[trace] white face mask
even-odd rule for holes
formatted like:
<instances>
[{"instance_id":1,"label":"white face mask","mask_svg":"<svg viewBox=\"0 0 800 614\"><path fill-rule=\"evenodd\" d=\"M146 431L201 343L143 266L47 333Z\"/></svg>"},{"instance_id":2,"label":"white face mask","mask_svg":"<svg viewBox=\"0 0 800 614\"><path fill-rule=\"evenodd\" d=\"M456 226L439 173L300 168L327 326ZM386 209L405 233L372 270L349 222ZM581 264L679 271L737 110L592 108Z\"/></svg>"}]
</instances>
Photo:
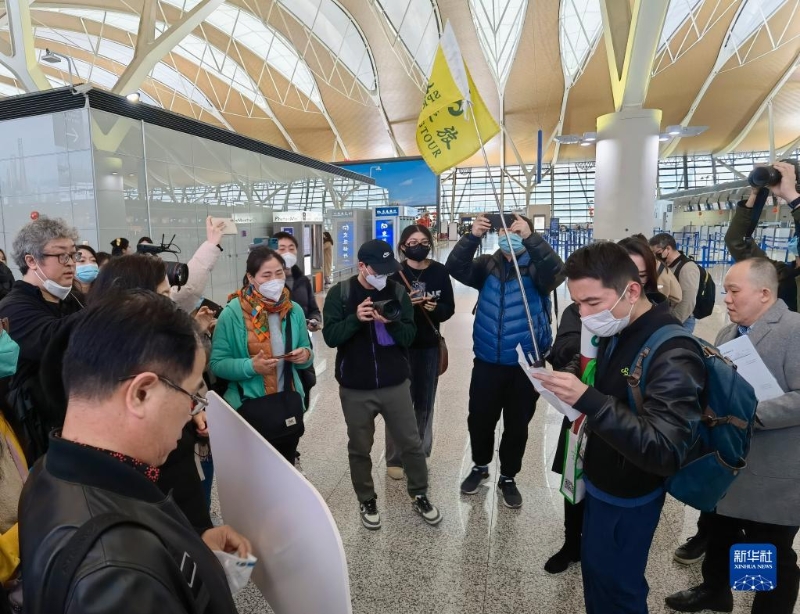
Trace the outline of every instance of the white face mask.
<instances>
[{"instance_id":1,"label":"white face mask","mask_svg":"<svg viewBox=\"0 0 800 614\"><path fill-rule=\"evenodd\" d=\"M43 280L38 271L34 270L34 272L41 282L42 281L44 290L46 291L60 300L64 300L70 293L73 287L69 286L62 286L46 277Z\"/></svg>"},{"instance_id":2,"label":"white face mask","mask_svg":"<svg viewBox=\"0 0 800 614\"><path fill-rule=\"evenodd\" d=\"M285 267L290 269L297 264L297 255L290 252L286 252L281 255L285 263Z\"/></svg>"},{"instance_id":3,"label":"white face mask","mask_svg":"<svg viewBox=\"0 0 800 614\"><path fill-rule=\"evenodd\" d=\"M259 285L258 290L260 294L269 300L274 301L278 301L285 286L285 281L282 279L275 279Z\"/></svg>"},{"instance_id":4,"label":"white face mask","mask_svg":"<svg viewBox=\"0 0 800 614\"><path fill-rule=\"evenodd\" d=\"M631 305L631 309L625 317L618 319L613 316L612 312L622 299L630 286L629 285L611 308L586 317L581 317L582 324L594 335L598 337L611 337L620 332L628 326L635 303Z\"/></svg>"},{"instance_id":5,"label":"white face mask","mask_svg":"<svg viewBox=\"0 0 800 614\"><path fill-rule=\"evenodd\" d=\"M384 289L387 284L388 275L373 275L365 272L365 278L368 283L379 291Z\"/></svg>"}]
</instances>

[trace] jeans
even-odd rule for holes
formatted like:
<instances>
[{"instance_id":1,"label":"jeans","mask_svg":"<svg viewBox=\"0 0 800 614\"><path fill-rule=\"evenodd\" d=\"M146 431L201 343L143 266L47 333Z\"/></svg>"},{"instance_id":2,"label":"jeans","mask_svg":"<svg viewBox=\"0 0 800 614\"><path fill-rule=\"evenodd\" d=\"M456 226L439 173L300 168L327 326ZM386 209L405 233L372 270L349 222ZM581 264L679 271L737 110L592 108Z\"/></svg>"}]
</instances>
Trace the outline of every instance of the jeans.
<instances>
[{"instance_id":1,"label":"jeans","mask_svg":"<svg viewBox=\"0 0 800 614\"><path fill-rule=\"evenodd\" d=\"M696 320L695 316L691 315L683 324L684 327L691 333L693 333L695 329L696 324Z\"/></svg>"},{"instance_id":2,"label":"jeans","mask_svg":"<svg viewBox=\"0 0 800 614\"><path fill-rule=\"evenodd\" d=\"M587 492L585 502L581 558L586 614L648 614L647 599L649 587L645 577L645 571L652 541L658 523L665 498L664 494L641 506L629 508L615 506L593 496Z\"/></svg>"},{"instance_id":3,"label":"jeans","mask_svg":"<svg viewBox=\"0 0 800 614\"><path fill-rule=\"evenodd\" d=\"M408 492L412 497L427 494L428 484L428 472L410 396L410 385L407 381L400 385L372 390L360 390L340 387L340 397L348 434L348 450L351 478L359 503L370 500L376 497L372 475L371 449L374 441L375 418L381 414L401 453L401 459L407 478Z\"/></svg>"},{"instance_id":4,"label":"jeans","mask_svg":"<svg viewBox=\"0 0 800 614\"><path fill-rule=\"evenodd\" d=\"M411 376L411 396L420 437L426 457L430 457L432 448L432 430L435 399L438 382L439 348L436 346L431 348L410 348L409 353ZM386 431L386 461L387 467L401 467L400 452L395 445L387 426Z\"/></svg>"},{"instance_id":5,"label":"jeans","mask_svg":"<svg viewBox=\"0 0 800 614\"><path fill-rule=\"evenodd\" d=\"M528 437L528 425L533 416L538 396L524 371L517 365L503 365L484 362L475 358L469 392L468 426L470 437L473 464L480 466L488 465L493 458L495 429L502 413L504 428L499 448L500 468L501 475L513 478L520 471Z\"/></svg>"},{"instance_id":6,"label":"jeans","mask_svg":"<svg viewBox=\"0 0 800 614\"><path fill-rule=\"evenodd\" d=\"M800 570L797 565L797 555L793 548L793 542L798 530L798 526L783 526L738 519L715 514L709 524L709 541L702 567L703 584L714 590L724 591L730 587L730 547L736 543L765 543L774 545L777 550L777 587L771 591L756 591L753 603L752 614L792 614L797 600L800 583ZM745 534L744 540L741 535L743 529Z\"/></svg>"}]
</instances>

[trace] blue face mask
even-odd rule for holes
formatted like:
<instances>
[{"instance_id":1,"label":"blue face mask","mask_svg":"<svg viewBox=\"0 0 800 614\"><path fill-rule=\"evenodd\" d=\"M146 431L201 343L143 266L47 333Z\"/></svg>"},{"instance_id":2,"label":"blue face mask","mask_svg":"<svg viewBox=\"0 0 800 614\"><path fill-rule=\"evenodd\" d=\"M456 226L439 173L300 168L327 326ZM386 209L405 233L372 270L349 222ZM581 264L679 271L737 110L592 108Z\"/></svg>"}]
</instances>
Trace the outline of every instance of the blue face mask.
<instances>
[{"instance_id":1,"label":"blue face mask","mask_svg":"<svg viewBox=\"0 0 800 614\"><path fill-rule=\"evenodd\" d=\"M10 377L15 374L17 367L17 363L20 349L17 343L5 332L0 332L0 378Z\"/></svg>"},{"instance_id":2,"label":"blue face mask","mask_svg":"<svg viewBox=\"0 0 800 614\"><path fill-rule=\"evenodd\" d=\"M93 263L87 264L78 264L76 267L76 273L75 275L78 280L83 283L90 283L94 282L98 275L99 271L98 265Z\"/></svg>"},{"instance_id":3,"label":"blue face mask","mask_svg":"<svg viewBox=\"0 0 800 614\"><path fill-rule=\"evenodd\" d=\"M512 253L517 254L524 249L522 238L519 235L511 233L513 234L501 236L498 240L498 245L502 252L506 254L510 254Z\"/></svg>"}]
</instances>

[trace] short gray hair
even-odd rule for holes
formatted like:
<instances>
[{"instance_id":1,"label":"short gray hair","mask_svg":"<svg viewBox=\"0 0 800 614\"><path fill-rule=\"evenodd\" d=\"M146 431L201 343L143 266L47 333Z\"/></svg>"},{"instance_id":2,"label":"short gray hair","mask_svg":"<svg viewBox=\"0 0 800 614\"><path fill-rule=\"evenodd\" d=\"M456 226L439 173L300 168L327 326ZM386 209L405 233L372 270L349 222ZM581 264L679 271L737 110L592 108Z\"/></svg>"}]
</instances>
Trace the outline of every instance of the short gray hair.
<instances>
[{"instance_id":1,"label":"short gray hair","mask_svg":"<svg viewBox=\"0 0 800 614\"><path fill-rule=\"evenodd\" d=\"M78 234L76 228L69 226L62 218L50 218L43 216L22 227L14 239L12 248L13 258L23 275L27 273L28 267L25 261L26 255L31 255L38 261L42 260L46 244L53 240L65 238L78 242Z\"/></svg>"},{"instance_id":2,"label":"short gray hair","mask_svg":"<svg viewBox=\"0 0 800 614\"><path fill-rule=\"evenodd\" d=\"M774 297L777 297L779 284L779 280L776 268L773 262L765 257L750 258L745 260L750 265L749 275L750 279L756 287L766 288L771 292Z\"/></svg>"}]
</instances>

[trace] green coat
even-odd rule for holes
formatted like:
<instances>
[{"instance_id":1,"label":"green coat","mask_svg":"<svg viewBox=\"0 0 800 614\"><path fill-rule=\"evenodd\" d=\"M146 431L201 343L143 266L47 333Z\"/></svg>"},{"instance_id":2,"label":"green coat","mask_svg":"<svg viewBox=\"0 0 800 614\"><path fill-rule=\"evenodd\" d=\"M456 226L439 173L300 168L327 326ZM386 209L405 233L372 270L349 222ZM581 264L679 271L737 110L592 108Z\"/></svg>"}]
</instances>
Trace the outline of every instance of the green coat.
<instances>
[{"instance_id":1,"label":"green coat","mask_svg":"<svg viewBox=\"0 0 800 614\"><path fill-rule=\"evenodd\" d=\"M220 315L213 336L210 364L211 371L218 377L231 382L223 398L234 408L238 409L244 400L266 396L263 377L255 372L247 347L247 331L239 298L236 297L229 302ZM291 350L305 348L312 352L308 362L299 364L286 363L284 367L291 368L295 390L304 397L304 391L297 369L305 369L313 364L313 353L302 308L292 301L292 309L282 323L282 330L285 339L286 323L290 321L292 328L292 341Z\"/></svg>"}]
</instances>

